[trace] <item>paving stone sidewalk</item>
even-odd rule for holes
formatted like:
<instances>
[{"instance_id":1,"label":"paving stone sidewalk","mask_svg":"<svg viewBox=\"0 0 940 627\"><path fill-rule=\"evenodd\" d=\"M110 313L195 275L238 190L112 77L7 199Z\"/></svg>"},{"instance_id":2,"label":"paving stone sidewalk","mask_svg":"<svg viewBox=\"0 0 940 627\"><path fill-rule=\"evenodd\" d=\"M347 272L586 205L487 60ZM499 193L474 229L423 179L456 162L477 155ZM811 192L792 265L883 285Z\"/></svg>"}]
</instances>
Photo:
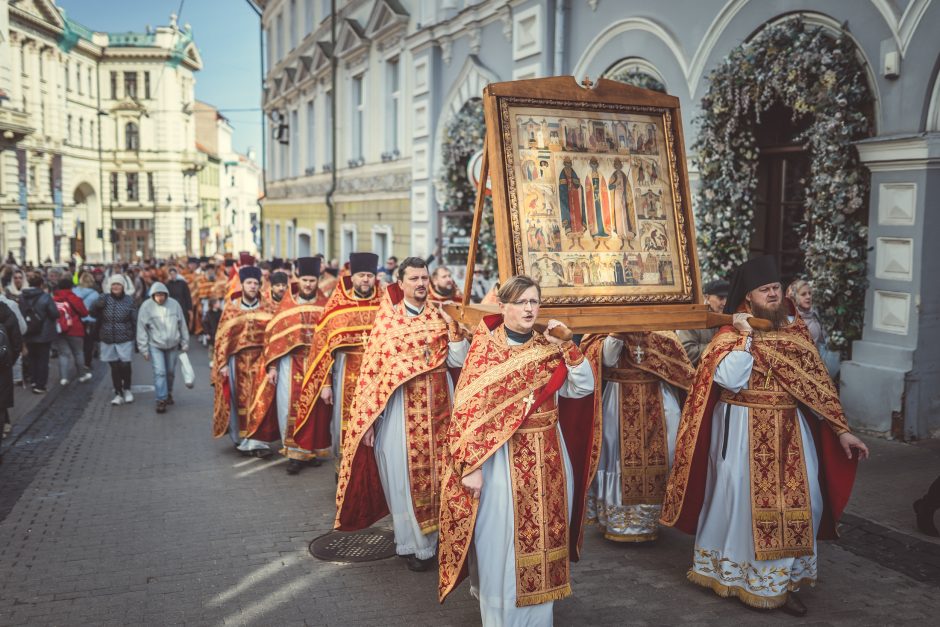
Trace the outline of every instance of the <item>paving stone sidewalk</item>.
<instances>
[{"instance_id":1,"label":"paving stone sidewalk","mask_svg":"<svg viewBox=\"0 0 940 627\"><path fill-rule=\"evenodd\" d=\"M177 386L176 403L164 416L153 413L153 392L138 392L135 404L112 408L108 383L92 388L71 388L57 398L40 421L5 454L0 483L19 486L0 490L0 625L171 624L216 625L479 625L478 610L465 583L442 607L436 601L436 573L410 573L399 559L349 565L321 562L308 555L309 541L330 530L334 513L334 477L330 464L289 477L282 462L239 457L227 439L212 440L209 431L212 397L206 378L206 352L196 348L192 355L199 379L193 391ZM756 625L798 621L779 613L759 613L691 585L684 578L691 558L692 538L668 529L654 546L609 544L588 528L582 561L572 567L574 596L556 604L556 625L729 624ZM898 624L910 621L931 622L940 614L939 582L927 565L938 545L864 518L864 508L855 507L845 544L824 543L820 550L820 584L804 594L811 624L854 625ZM939 461L908 487L914 498L940 470ZM150 385L150 366L139 358L134 365L134 384ZM890 539L897 550L882 550Z\"/></svg>"}]
</instances>

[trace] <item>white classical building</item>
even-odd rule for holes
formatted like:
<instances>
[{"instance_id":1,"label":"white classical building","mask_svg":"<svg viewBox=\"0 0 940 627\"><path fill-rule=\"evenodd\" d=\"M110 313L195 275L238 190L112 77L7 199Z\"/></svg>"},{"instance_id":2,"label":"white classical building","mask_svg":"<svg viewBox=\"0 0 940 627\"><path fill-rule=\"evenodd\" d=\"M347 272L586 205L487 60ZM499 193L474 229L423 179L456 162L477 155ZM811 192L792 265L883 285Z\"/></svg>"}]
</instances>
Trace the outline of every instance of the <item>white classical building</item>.
<instances>
[{"instance_id":1,"label":"white classical building","mask_svg":"<svg viewBox=\"0 0 940 627\"><path fill-rule=\"evenodd\" d=\"M66 260L74 251L91 260L161 256L190 252L198 246L195 175L205 162L196 150L193 117L194 73L203 67L189 27L179 27L173 15L169 25L139 33L98 33L73 21L51 0L23 0L2 4L0 19L0 122L12 120L22 128L1 129L5 138L0 155L0 247L22 261Z\"/></svg>"}]
</instances>

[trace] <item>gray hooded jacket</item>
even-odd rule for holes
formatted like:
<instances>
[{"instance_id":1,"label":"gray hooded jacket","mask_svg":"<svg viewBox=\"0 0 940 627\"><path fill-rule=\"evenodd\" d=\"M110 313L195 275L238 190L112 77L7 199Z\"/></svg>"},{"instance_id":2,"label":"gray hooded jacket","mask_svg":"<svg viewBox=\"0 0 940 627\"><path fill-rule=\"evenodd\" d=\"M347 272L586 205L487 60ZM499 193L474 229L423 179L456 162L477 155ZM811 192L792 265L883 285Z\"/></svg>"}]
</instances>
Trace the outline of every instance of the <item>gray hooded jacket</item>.
<instances>
[{"instance_id":1,"label":"gray hooded jacket","mask_svg":"<svg viewBox=\"0 0 940 627\"><path fill-rule=\"evenodd\" d=\"M166 350L180 347L184 350L188 350L189 334L182 309L178 302L169 296L166 286L160 282L154 282L150 290L151 297L144 301L139 308L137 319L137 342L138 350L142 353L149 350L150 346ZM160 293L167 294L166 302L161 306L154 300L152 296Z\"/></svg>"}]
</instances>

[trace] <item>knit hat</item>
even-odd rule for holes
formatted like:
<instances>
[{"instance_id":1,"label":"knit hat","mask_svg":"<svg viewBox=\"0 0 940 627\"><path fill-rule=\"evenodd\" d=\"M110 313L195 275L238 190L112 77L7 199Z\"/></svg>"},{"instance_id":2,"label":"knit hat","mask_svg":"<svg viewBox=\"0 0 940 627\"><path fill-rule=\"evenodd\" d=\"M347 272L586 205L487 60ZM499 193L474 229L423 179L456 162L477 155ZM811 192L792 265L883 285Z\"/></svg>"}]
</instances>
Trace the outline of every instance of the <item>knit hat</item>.
<instances>
[{"instance_id":1,"label":"knit hat","mask_svg":"<svg viewBox=\"0 0 940 627\"><path fill-rule=\"evenodd\" d=\"M109 289L113 284L117 283L121 285L122 287L126 288L126 283L123 275L119 274L112 274L108 279L107 283Z\"/></svg>"}]
</instances>

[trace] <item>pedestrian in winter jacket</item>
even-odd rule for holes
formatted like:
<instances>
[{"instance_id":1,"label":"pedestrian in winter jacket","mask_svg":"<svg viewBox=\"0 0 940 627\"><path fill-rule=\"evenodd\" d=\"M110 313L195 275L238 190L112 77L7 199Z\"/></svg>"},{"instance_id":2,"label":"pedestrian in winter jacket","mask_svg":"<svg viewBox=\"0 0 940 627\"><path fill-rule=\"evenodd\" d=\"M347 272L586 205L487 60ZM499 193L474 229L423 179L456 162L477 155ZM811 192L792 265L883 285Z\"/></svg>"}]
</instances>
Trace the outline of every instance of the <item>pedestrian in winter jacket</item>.
<instances>
[{"instance_id":1,"label":"pedestrian in winter jacket","mask_svg":"<svg viewBox=\"0 0 940 627\"><path fill-rule=\"evenodd\" d=\"M88 312L82 299L73 292L72 280L68 278L61 278L53 297L59 308L69 312L63 316L60 311L59 321L60 332L53 344L58 354L60 379L60 383L63 387L69 383L69 364L70 358L74 362L75 372L78 377L79 382L86 382L92 379L92 375L89 367L85 365L83 349L84 339L84 325L82 318L87 316Z\"/></svg>"},{"instance_id":2,"label":"pedestrian in winter jacket","mask_svg":"<svg viewBox=\"0 0 940 627\"><path fill-rule=\"evenodd\" d=\"M27 348L27 357L24 364L24 376L31 380L33 392L37 394L45 393L48 380L49 362L51 345L58 335L56 324L59 318L59 312L51 296L42 290L43 278L38 272L30 271L27 276L27 287L23 289L20 295L20 309L27 323L27 330L23 338Z\"/></svg>"},{"instance_id":3,"label":"pedestrian in winter jacket","mask_svg":"<svg viewBox=\"0 0 940 627\"><path fill-rule=\"evenodd\" d=\"M80 276L78 285L74 287L73 291L84 303L89 315L83 318L85 333L83 340L83 354L85 366L90 370L92 365L94 345L97 340L97 329L96 320L90 313L101 295L97 288L97 283L91 272L83 271Z\"/></svg>"},{"instance_id":4,"label":"pedestrian in winter jacket","mask_svg":"<svg viewBox=\"0 0 940 627\"><path fill-rule=\"evenodd\" d=\"M131 364L136 333L136 319L137 311L133 298L125 293L125 280L121 274L112 274L108 280L108 291L95 303L92 314L99 322L99 337L101 342L100 355L101 360L109 363L115 395L110 403L117 405L133 402L134 398L131 389Z\"/></svg>"},{"instance_id":5,"label":"pedestrian in winter jacket","mask_svg":"<svg viewBox=\"0 0 940 627\"><path fill-rule=\"evenodd\" d=\"M176 266L170 266L168 270L168 279L166 286L170 297L177 301L183 310L187 325L189 327L190 315L193 309L193 304L192 295L188 283L180 276ZM153 288L151 288L151 295L153 292Z\"/></svg>"},{"instance_id":6,"label":"pedestrian in winter jacket","mask_svg":"<svg viewBox=\"0 0 940 627\"><path fill-rule=\"evenodd\" d=\"M172 393L176 365L180 350L188 351L189 334L183 307L174 299L169 297L169 291L162 282L156 281L150 287L151 297L143 302L138 313L137 322L137 349L145 358L152 363L156 396L156 413L164 413L167 405L174 404Z\"/></svg>"},{"instance_id":7,"label":"pedestrian in winter jacket","mask_svg":"<svg viewBox=\"0 0 940 627\"><path fill-rule=\"evenodd\" d=\"M22 350L22 338L19 321L11 309L4 303L0 301L0 324L6 337L5 355L0 360L0 442L3 439L5 428L9 420L8 409L14 406L14 391L13 368Z\"/></svg>"}]
</instances>

